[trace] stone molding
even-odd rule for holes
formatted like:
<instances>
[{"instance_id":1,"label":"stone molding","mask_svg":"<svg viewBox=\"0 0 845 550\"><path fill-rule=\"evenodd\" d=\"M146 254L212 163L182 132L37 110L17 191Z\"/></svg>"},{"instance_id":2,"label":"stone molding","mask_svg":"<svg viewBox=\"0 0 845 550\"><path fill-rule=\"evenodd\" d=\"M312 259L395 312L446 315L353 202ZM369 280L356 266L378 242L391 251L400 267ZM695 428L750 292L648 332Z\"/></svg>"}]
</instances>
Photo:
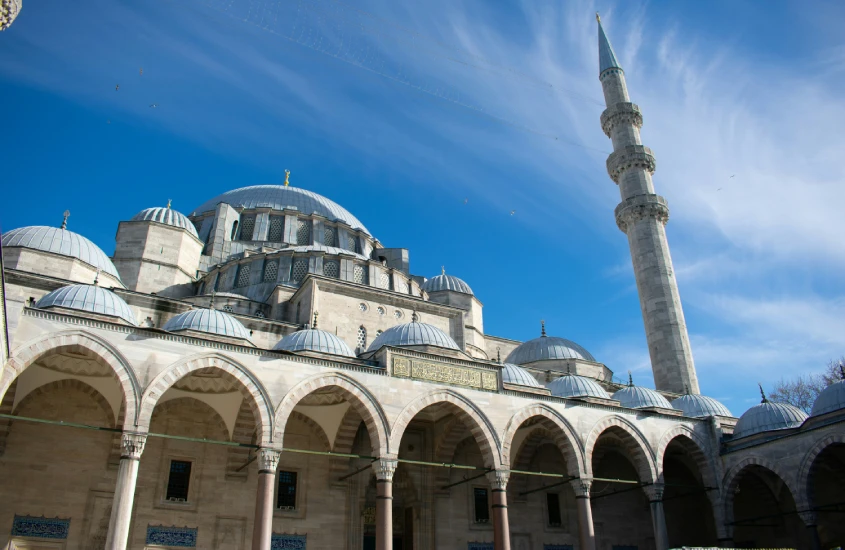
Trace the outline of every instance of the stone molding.
<instances>
[{"instance_id":1,"label":"stone molding","mask_svg":"<svg viewBox=\"0 0 845 550\"><path fill-rule=\"evenodd\" d=\"M580 440L575 430L563 416L546 405L540 404L533 404L522 409L512 416L505 430L502 442L502 453L503 461L510 464L511 447L516 433L527 420L534 418L540 418L539 425L546 429L566 461L568 471L570 475L579 476L586 471L585 460Z\"/></svg>"},{"instance_id":2,"label":"stone molding","mask_svg":"<svg viewBox=\"0 0 845 550\"><path fill-rule=\"evenodd\" d=\"M620 102L607 108L601 115L601 125L604 132L608 137L611 137L612 129L616 126L623 123L632 125L641 128L643 124L643 118L642 113L638 105L628 102Z\"/></svg>"},{"instance_id":3,"label":"stone molding","mask_svg":"<svg viewBox=\"0 0 845 550\"><path fill-rule=\"evenodd\" d=\"M392 482L394 474L398 464L397 459L381 458L373 463L372 467L378 481L383 481Z\"/></svg>"},{"instance_id":4,"label":"stone molding","mask_svg":"<svg viewBox=\"0 0 845 550\"><path fill-rule=\"evenodd\" d=\"M493 490L498 490L502 491L506 490L510 475L510 470L497 469L486 474Z\"/></svg>"},{"instance_id":5,"label":"stone molding","mask_svg":"<svg viewBox=\"0 0 845 550\"><path fill-rule=\"evenodd\" d=\"M816 512L812 511L805 511L803 512L798 512L798 514L806 526L810 527L811 526L816 526L818 523L817 516Z\"/></svg>"},{"instance_id":6,"label":"stone molding","mask_svg":"<svg viewBox=\"0 0 845 550\"><path fill-rule=\"evenodd\" d=\"M657 478L657 470L654 459L654 454L645 436L634 426L623 418L615 415L601 419L595 424L585 441L585 459L588 475L592 478L592 455L599 437L607 430L614 427L626 432L628 436L624 441L626 450L638 473L640 480L644 482L655 482Z\"/></svg>"},{"instance_id":7,"label":"stone molding","mask_svg":"<svg viewBox=\"0 0 845 550\"><path fill-rule=\"evenodd\" d=\"M270 472L274 473L276 472L281 455L281 451L276 449L268 448L260 448L257 455L257 459L259 471L264 472Z\"/></svg>"},{"instance_id":8,"label":"stone molding","mask_svg":"<svg viewBox=\"0 0 845 550\"><path fill-rule=\"evenodd\" d=\"M661 196L654 194L644 194L635 196L624 200L616 207L615 212L616 221L617 225L622 232L627 234L628 228L637 222L647 218L654 219L665 225L669 219L669 210L667 201Z\"/></svg>"},{"instance_id":9,"label":"stone molding","mask_svg":"<svg viewBox=\"0 0 845 550\"><path fill-rule=\"evenodd\" d=\"M570 485L575 493L576 498L590 498L590 492L593 481L591 478L581 478L570 481Z\"/></svg>"},{"instance_id":10,"label":"stone molding","mask_svg":"<svg viewBox=\"0 0 845 550\"><path fill-rule=\"evenodd\" d=\"M628 145L615 151L608 156L606 163L607 170L610 177L614 182L618 184L621 177L624 172L631 169L647 170L652 175L656 168L656 160L650 148L640 145Z\"/></svg>"},{"instance_id":11,"label":"stone molding","mask_svg":"<svg viewBox=\"0 0 845 550\"><path fill-rule=\"evenodd\" d=\"M665 487L663 483L652 483L654 484L647 485L643 487L643 490L646 494L650 502L655 502L662 501L665 490Z\"/></svg>"},{"instance_id":12,"label":"stone molding","mask_svg":"<svg viewBox=\"0 0 845 550\"><path fill-rule=\"evenodd\" d=\"M125 433L122 434L121 445L122 449L121 454L121 459L141 460L140 459L144 449L147 437L145 434L131 433Z\"/></svg>"}]
</instances>

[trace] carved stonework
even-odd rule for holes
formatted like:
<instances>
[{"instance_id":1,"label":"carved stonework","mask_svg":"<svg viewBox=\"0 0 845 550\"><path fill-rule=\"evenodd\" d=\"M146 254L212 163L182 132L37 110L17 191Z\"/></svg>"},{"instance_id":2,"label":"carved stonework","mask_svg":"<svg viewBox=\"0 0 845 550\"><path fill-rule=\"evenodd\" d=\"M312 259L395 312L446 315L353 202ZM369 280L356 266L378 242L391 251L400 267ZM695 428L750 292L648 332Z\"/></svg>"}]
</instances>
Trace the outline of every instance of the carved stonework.
<instances>
[{"instance_id":1,"label":"carved stonework","mask_svg":"<svg viewBox=\"0 0 845 550\"><path fill-rule=\"evenodd\" d=\"M261 448L258 452L258 458L257 456L258 466L260 471L266 471L275 472L277 469L281 454L280 450L265 448Z\"/></svg>"},{"instance_id":2,"label":"carved stonework","mask_svg":"<svg viewBox=\"0 0 845 550\"><path fill-rule=\"evenodd\" d=\"M506 490L509 479L510 474L510 470L495 470L488 473L487 477L490 482L492 488L500 490Z\"/></svg>"},{"instance_id":3,"label":"carved stonework","mask_svg":"<svg viewBox=\"0 0 845 550\"><path fill-rule=\"evenodd\" d=\"M664 484L660 483L655 483L650 485L644 486L643 489L647 496L650 502L662 501L664 493L665 488Z\"/></svg>"},{"instance_id":4,"label":"carved stonework","mask_svg":"<svg viewBox=\"0 0 845 550\"><path fill-rule=\"evenodd\" d=\"M377 479L380 480L391 482L398 463L398 461L394 459L377 459L372 466Z\"/></svg>"},{"instance_id":5,"label":"carved stonework","mask_svg":"<svg viewBox=\"0 0 845 550\"><path fill-rule=\"evenodd\" d=\"M413 378L435 382L494 391L498 388L497 373L469 367L463 367L426 360L411 359L403 357L393 357L392 364L392 376Z\"/></svg>"},{"instance_id":6,"label":"carved stonework","mask_svg":"<svg viewBox=\"0 0 845 550\"><path fill-rule=\"evenodd\" d=\"M638 169L645 170L653 174L656 168L656 160L650 148L640 145L628 145L621 149L610 154L606 162L607 170L610 177L614 182L618 184L621 177L624 172L631 169Z\"/></svg>"},{"instance_id":7,"label":"carved stonework","mask_svg":"<svg viewBox=\"0 0 845 550\"><path fill-rule=\"evenodd\" d=\"M590 493L591 487L593 480L588 478L581 478L574 480L570 481L570 485L575 493L576 497L586 498L590 498Z\"/></svg>"},{"instance_id":8,"label":"carved stonework","mask_svg":"<svg viewBox=\"0 0 845 550\"><path fill-rule=\"evenodd\" d=\"M650 218L657 220L665 225L668 221L669 217L669 210L665 199L660 195L638 195L625 200L617 206L615 212L617 225L622 232L627 233L628 227L643 219Z\"/></svg>"},{"instance_id":9,"label":"carved stonework","mask_svg":"<svg viewBox=\"0 0 845 550\"><path fill-rule=\"evenodd\" d=\"M643 118L640 108L635 104L627 102L621 102L607 108L601 115L601 125L603 130L608 137L611 137L612 129L619 124L626 124L641 128L643 124Z\"/></svg>"},{"instance_id":10,"label":"carved stonework","mask_svg":"<svg viewBox=\"0 0 845 550\"><path fill-rule=\"evenodd\" d=\"M806 526L813 526L817 525L817 516L815 512L811 511L806 511L804 512L799 512L798 514Z\"/></svg>"},{"instance_id":11,"label":"carved stonework","mask_svg":"<svg viewBox=\"0 0 845 550\"><path fill-rule=\"evenodd\" d=\"M121 457L136 460L140 460L141 455L143 452L147 436L143 434L123 433L121 443L122 448Z\"/></svg>"}]
</instances>

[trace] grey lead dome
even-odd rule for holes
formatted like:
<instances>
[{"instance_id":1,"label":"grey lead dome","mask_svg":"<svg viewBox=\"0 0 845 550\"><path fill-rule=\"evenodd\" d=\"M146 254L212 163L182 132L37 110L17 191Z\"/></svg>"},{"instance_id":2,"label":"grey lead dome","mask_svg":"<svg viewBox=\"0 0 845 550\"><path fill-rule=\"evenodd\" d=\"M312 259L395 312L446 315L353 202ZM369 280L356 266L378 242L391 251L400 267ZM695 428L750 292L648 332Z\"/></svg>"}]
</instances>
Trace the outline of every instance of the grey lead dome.
<instances>
[{"instance_id":1,"label":"grey lead dome","mask_svg":"<svg viewBox=\"0 0 845 550\"><path fill-rule=\"evenodd\" d=\"M807 417L806 413L791 405L766 401L752 407L742 414L735 427L733 438L736 439L768 431L799 427Z\"/></svg>"},{"instance_id":2,"label":"grey lead dome","mask_svg":"<svg viewBox=\"0 0 845 550\"><path fill-rule=\"evenodd\" d=\"M108 256L96 245L85 237L66 229L44 226L28 226L9 231L2 235L2 245L7 248L14 247L28 248L75 258L92 266L120 280L118 271Z\"/></svg>"},{"instance_id":3,"label":"grey lead dome","mask_svg":"<svg viewBox=\"0 0 845 550\"><path fill-rule=\"evenodd\" d=\"M248 340L249 332L240 321L227 313L213 309L198 308L177 315L166 322L162 329L171 332L176 332L184 330L189 330Z\"/></svg>"},{"instance_id":4,"label":"grey lead dome","mask_svg":"<svg viewBox=\"0 0 845 550\"><path fill-rule=\"evenodd\" d=\"M425 345L436 346L456 350L461 350L454 340L448 335L438 328L428 324L414 321L410 323L401 324L388 329L378 336L368 347L367 351L374 351L384 346L416 346Z\"/></svg>"},{"instance_id":5,"label":"grey lead dome","mask_svg":"<svg viewBox=\"0 0 845 550\"><path fill-rule=\"evenodd\" d=\"M813 405L810 416L816 416L828 413L837 410L845 408L845 380L840 380L824 389L818 396Z\"/></svg>"},{"instance_id":6,"label":"grey lead dome","mask_svg":"<svg viewBox=\"0 0 845 550\"><path fill-rule=\"evenodd\" d=\"M576 343L563 338L546 336L541 336L520 345L509 354L504 362L522 365L543 360L579 359L596 362L595 358L584 348Z\"/></svg>"},{"instance_id":7,"label":"grey lead dome","mask_svg":"<svg viewBox=\"0 0 845 550\"><path fill-rule=\"evenodd\" d=\"M473 295L473 292L469 285L460 278L450 275L444 273L427 280L422 284L422 289L429 293L441 291L452 291L466 294Z\"/></svg>"},{"instance_id":8,"label":"grey lead dome","mask_svg":"<svg viewBox=\"0 0 845 550\"><path fill-rule=\"evenodd\" d=\"M194 237L199 238L198 234L194 225L187 217L169 207L154 207L143 210L134 216L131 221L151 221L184 229L191 233Z\"/></svg>"},{"instance_id":9,"label":"grey lead dome","mask_svg":"<svg viewBox=\"0 0 845 550\"><path fill-rule=\"evenodd\" d=\"M51 292L44 296L36 303L35 307L41 309L56 307L90 312L119 318L136 327L137 322L131 309L124 300L112 292L108 290L95 285L76 284L62 287Z\"/></svg>"},{"instance_id":10,"label":"grey lead dome","mask_svg":"<svg viewBox=\"0 0 845 550\"><path fill-rule=\"evenodd\" d=\"M505 383L530 387L541 388L543 387L527 370L517 365L506 363L504 363L501 370L502 380Z\"/></svg>"},{"instance_id":11,"label":"grey lead dome","mask_svg":"<svg viewBox=\"0 0 845 550\"><path fill-rule=\"evenodd\" d=\"M618 400L623 407L634 409L653 407L672 409L671 405L666 398L656 391L643 387L629 385L619 390L613 394L612 399Z\"/></svg>"},{"instance_id":12,"label":"grey lead dome","mask_svg":"<svg viewBox=\"0 0 845 550\"><path fill-rule=\"evenodd\" d=\"M568 373L550 382L547 386L553 396L568 398L571 397L593 397L597 398L610 399L609 394L595 380L581 376Z\"/></svg>"},{"instance_id":13,"label":"grey lead dome","mask_svg":"<svg viewBox=\"0 0 845 550\"><path fill-rule=\"evenodd\" d=\"M272 348L276 350L297 351L312 351L337 355L348 357L357 357L345 341L332 333L318 329L307 329L294 332L286 336Z\"/></svg>"},{"instance_id":14,"label":"grey lead dome","mask_svg":"<svg viewBox=\"0 0 845 550\"><path fill-rule=\"evenodd\" d=\"M732 417L731 412L720 402L710 397L698 394L687 394L675 399L671 403L672 407L683 412L684 416L692 418L700 418L714 416L719 416Z\"/></svg>"}]
</instances>

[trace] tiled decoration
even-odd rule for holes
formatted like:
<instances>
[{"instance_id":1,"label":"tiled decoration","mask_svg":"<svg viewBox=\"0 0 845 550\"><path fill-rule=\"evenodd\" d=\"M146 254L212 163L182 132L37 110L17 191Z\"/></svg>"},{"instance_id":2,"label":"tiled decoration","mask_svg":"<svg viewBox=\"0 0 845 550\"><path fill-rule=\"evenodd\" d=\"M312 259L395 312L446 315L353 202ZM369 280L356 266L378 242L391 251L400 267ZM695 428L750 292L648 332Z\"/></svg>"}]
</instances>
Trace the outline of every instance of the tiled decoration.
<instances>
[{"instance_id":1,"label":"tiled decoration","mask_svg":"<svg viewBox=\"0 0 845 550\"><path fill-rule=\"evenodd\" d=\"M158 526L148 525L145 544L172 547L196 548L197 544L197 528L167 526Z\"/></svg>"},{"instance_id":2,"label":"tiled decoration","mask_svg":"<svg viewBox=\"0 0 845 550\"><path fill-rule=\"evenodd\" d=\"M67 539L69 530L70 518L66 519L26 516L21 516L15 515L13 522L11 536L17 536L52 539L56 539L60 540Z\"/></svg>"},{"instance_id":3,"label":"tiled decoration","mask_svg":"<svg viewBox=\"0 0 845 550\"><path fill-rule=\"evenodd\" d=\"M494 550L494 544L491 542L468 542L467 550Z\"/></svg>"},{"instance_id":4,"label":"tiled decoration","mask_svg":"<svg viewBox=\"0 0 845 550\"><path fill-rule=\"evenodd\" d=\"M271 550L306 550L306 539L307 535L298 535L282 534L272 533L271 546L270 545Z\"/></svg>"}]
</instances>

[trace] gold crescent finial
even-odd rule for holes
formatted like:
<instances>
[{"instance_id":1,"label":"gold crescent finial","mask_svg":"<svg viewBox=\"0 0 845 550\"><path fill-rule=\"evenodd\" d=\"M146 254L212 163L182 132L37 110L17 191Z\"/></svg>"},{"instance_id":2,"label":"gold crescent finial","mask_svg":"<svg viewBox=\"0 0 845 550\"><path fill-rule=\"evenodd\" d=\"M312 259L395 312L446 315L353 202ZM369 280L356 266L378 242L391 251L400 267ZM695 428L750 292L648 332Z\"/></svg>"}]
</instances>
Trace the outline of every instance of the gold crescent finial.
<instances>
[{"instance_id":1,"label":"gold crescent finial","mask_svg":"<svg viewBox=\"0 0 845 550\"><path fill-rule=\"evenodd\" d=\"M289 186L289 181L290 171L286 169L285 172L285 176L284 185L285 187Z\"/></svg>"},{"instance_id":2,"label":"gold crescent finial","mask_svg":"<svg viewBox=\"0 0 845 550\"><path fill-rule=\"evenodd\" d=\"M67 227L67 222L69 215L70 217L70 212L69 210L65 210L63 214L63 221L61 227L61 229L66 229Z\"/></svg>"},{"instance_id":3,"label":"gold crescent finial","mask_svg":"<svg viewBox=\"0 0 845 550\"><path fill-rule=\"evenodd\" d=\"M441 266L441 274L444 275L445 275L445 266Z\"/></svg>"},{"instance_id":4,"label":"gold crescent finial","mask_svg":"<svg viewBox=\"0 0 845 550\"><path fill-rule=\"evenodd\" d=\"M171 208L172 200L173 199L168 199L167 205L167 209L169 209Z\"/></svg>"},{"instance_id":5,"label":"gold crescent finial","mask_svg":"<svg viewBox=\"0 0 845 550\"><path fill-rule=\"evenodd\" d=\"M601 22L600 16L598 12L596 12L596 19L598 23L602 23Z\"/></svg>"}]
</instances>

